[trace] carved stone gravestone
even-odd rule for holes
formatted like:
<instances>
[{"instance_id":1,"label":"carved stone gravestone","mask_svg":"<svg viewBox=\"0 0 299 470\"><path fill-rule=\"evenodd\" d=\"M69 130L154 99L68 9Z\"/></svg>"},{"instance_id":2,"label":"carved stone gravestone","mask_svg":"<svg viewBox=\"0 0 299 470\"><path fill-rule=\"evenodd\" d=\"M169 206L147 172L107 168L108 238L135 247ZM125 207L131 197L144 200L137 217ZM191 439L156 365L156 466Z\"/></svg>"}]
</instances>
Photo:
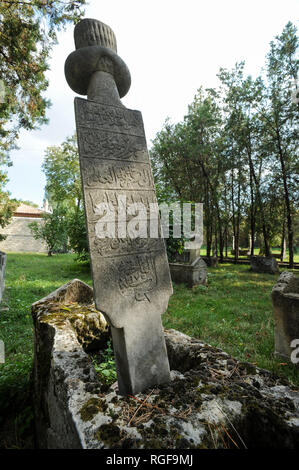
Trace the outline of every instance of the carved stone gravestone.
<instances>
[{"instance_id":1,"label":"carved stone gravestone","mask_svg":"<svg viewBox=\"0 0 299 470\"><path fill-rule=\"evenodd\" d=\"M119 99L127 93L130 86L130 72L117 53L115 36L110 27L96 20L84 19L76 25L74 33L76 50L68 56L65 65L66 79L72 90L82 95L87 95L88 99L75 98L75 110L80 162L96 308L104 314L111 326L118 378L119 392L123 394L138 393L146 388L170 380L170 372L160 314L165 312L172 289L164 241L160 236L156 197L141 113L126 108ZM149 216L157 222L154 237L150 237ZM141 225L146 227L145 233L136 237ZM109 220L105 219L109 212ZM115 214L114 220L110 214Z\"/></svg>"}]
</instances>

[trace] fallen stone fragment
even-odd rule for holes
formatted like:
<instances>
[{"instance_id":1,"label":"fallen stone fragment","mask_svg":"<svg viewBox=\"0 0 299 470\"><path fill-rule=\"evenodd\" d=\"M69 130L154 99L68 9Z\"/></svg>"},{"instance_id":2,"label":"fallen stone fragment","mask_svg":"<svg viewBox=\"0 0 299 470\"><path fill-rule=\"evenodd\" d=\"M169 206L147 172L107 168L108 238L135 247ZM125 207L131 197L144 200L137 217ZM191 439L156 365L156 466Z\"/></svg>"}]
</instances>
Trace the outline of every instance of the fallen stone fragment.
<instances>
[{"instance_id":1,"label":"fallen stone fragment","mask_svg":"<svg viewBox=\"0 0 299 470\"><path fill-rule=\"evenodd\" d=\"M279 267L277 262L275 258L272 256L264 257L266 256L251 256L250 259L251 270L252 272L256 272L274 274L279 273Z\"/></svg>"},{"instance_id":2,"label":"fallen stone fragment","mask_svg":"<svg viewBox=\"0 0 299 470\"><path fill-rule=\"evenodd\" d=\"M275 329L275 354L283 357L290 361L292 358L292 353L295 353L295 348L299 346L299 278L292 273L285 270L280 276L272 291L271 295L274 309ZM293 360L299 362L299 352Z\"/></svg>"}]
</instances>

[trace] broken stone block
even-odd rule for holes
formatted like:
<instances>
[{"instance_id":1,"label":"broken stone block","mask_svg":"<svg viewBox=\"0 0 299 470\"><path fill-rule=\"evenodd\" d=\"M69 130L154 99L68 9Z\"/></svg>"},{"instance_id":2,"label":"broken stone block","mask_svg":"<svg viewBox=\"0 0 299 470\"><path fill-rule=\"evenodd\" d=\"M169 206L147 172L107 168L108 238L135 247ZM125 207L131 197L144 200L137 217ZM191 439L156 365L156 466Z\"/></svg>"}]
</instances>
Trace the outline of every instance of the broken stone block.
<instances>
[{"instance_id":1,"label":"broken stone block","mask_svg":"<svg viewBox=\"0 0 299 470\"><path fill-rule=\"evenodd\" d=\"M271 295L274 309L275 329L275 354L291 360L291 355L294 349L291 345L292 341L298 339L299 341L299 278L292 273L285 270L280 276L272 291Z\"/></svg>"},{"instance_id":2,"label":"broken stone block","mask_svg":"<svg viewBox=\"0 0 299 470\"><path fill-rule=\"evenodd\" d=\"M279 267L275 258L272 256L267 257L263 256L251 256L250 259L251 268L249 269L253 272L265 273L274 274L279 273Z\"/></svg>"}]
</instances>

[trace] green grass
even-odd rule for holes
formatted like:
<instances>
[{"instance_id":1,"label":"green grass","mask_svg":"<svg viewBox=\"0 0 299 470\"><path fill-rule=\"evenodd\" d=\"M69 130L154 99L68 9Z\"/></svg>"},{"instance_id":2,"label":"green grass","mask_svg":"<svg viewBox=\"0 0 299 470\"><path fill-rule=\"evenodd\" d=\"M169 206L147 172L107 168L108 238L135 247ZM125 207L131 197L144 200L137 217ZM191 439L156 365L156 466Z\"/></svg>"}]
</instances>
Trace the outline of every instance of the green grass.
<instances>
[{"instance_id":1,"label":"green grass","mask_svg":"<svg viewBox=\"0 0 299 470\"><path fill-rule=\"evenodd\" d=\"M74 261L75 255L60 255L49 257L44 254L22 253L8 253L7 258L4 295L0 307L0 339L4 341L5 347L5 364L0 364L0 427L5 425L8 414L15 422L9 424L17 429L13 444L10 435L10 428L7 432L9 436L7 440L0 432L0 447L5 445L12 446L22 446L26 430L30 428L32 417L29 386L33 355L33 329L31 315L31 305L63 284L76 277L90 284L91 280L89 268Z\"/></svg>"},{"instance_id":2,"label":"green grass","mask_svg":"<svg viewBox=\"0 0 299 470\"><path fill-rule=\"evenodd\" d=\"M278 276L250 273L246 265L223 264L216 268L209 269L209 287L201 286L191 289L181 285L174 285L174 293L170 300L168 311L162 316L164 327L174 328L221 348L239 359L249 361L287 378L296 384L299 384L298 369L292 364L285 365L273 356L274 344L272 306L270 296L271 290ZM0 447L21 447L28 446L28 439L32 441L32 410L30 386L30 376L32 368L33 350L33 328L30 310L32 303L40 299L73 278L78 278L91 285L90 267L75 262L75 255L58 255L51 257L41 254L33 254L9 253L7 259L4 296L0 308L0 339L5 342L6 364L0 364Z\"/></svg>"},{"instance_id":3,"label":"green grass","mask_svg":"<svg viewBox=\"0 0 299 470\"><path fill-rule=\"evenodd\" d=\"M204 247L203 245L200 251L200 252L202 256L206 256L207 253L205 245ZM294 253L294 263L299 263L299 251L298 253ZM281 252L279 248L272 248L272 254L280 254ZM289 260L289 252L287 248L286 255L283 261L286 262L290 261ZM230 258L234 259L234 255L231 255L231 247L229 247L228 252L228 258ZM260 248L254 248L254 255L257 256L259 255ZM248 256L239 256L239 259L243 259L248 258ZM224 257L225 255L225 250L224 252ZM279 260L276 261L280 261L280 258Z\"/></svg>"},{"instance_id":4,"label":"green grass","mask_svg":"<svg viewBox=\"0 0 299 470\"><path fill-rule=\"evenodd\" d=\"M202 256L207 256L207 250L206 246L203 245L200 250L201 257ZM279 255L280 255L280 248L272 248L272 254ZM299 263L299 251L298 253L294 253L294 263ZM231 247L228 248L227 254L228 258L232 258L232 260L234 259L234 255L231 254ZM289 250L286 250L286 255L283 261L286 263L289 261ZM255 247L254 251L254 255L257 256L259 255L260 249ZM239 256L239 259L243 259L248 258L247 254L246 256ZM225 258L225 250L223 253ZM280 261L280 258L279 260L276 261ZM243 249L245 248L240 248Z\"/></svg>"},{"instance_id":5,"label":"green grass","mask_svg":"<svg viewBox=\"0 0 299 470\"><path fill-rule=\"evenodd\" d=\"M295 365L291 364L284 365L285 361L274 358L274 326L272 304L270 296L273 287L279 275L251 273L246 265L223 264L216 268L209 268L208 281L208 287L200 286L188 289L183 285L174 285L174 293L169 302L169 307L163 318L163 323L166 328L174 328L205 341L224 350L239 359L255 363L260 367L268 369L279 375L284 376L296 384L299 384L299 372Z\"/></svg>"}]
</instances>

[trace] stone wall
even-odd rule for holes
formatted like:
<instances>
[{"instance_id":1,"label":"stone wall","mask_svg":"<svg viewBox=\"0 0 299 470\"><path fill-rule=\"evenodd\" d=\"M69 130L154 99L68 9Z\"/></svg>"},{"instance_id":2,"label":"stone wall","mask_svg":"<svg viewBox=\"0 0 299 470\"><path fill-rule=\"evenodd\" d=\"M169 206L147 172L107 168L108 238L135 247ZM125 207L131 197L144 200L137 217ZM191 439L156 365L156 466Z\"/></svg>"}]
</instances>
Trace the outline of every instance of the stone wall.
<instances>
[{"instance_id":1,"label":"stone wall","mask_svg":"<svg viewBox=\"0 0 299 470\"><path fill-rule=\"evenodd\" d=\"M0 242L0 250L7 252L47 252L47 247L45 243L40 240L35 240L28 225L29 223L36 222L40 224L44 222L41 218L19 217L12 217L11 223L2 229L1 230L1 234L8 236L5 240Z\"/></svg>"}]
</instances>

